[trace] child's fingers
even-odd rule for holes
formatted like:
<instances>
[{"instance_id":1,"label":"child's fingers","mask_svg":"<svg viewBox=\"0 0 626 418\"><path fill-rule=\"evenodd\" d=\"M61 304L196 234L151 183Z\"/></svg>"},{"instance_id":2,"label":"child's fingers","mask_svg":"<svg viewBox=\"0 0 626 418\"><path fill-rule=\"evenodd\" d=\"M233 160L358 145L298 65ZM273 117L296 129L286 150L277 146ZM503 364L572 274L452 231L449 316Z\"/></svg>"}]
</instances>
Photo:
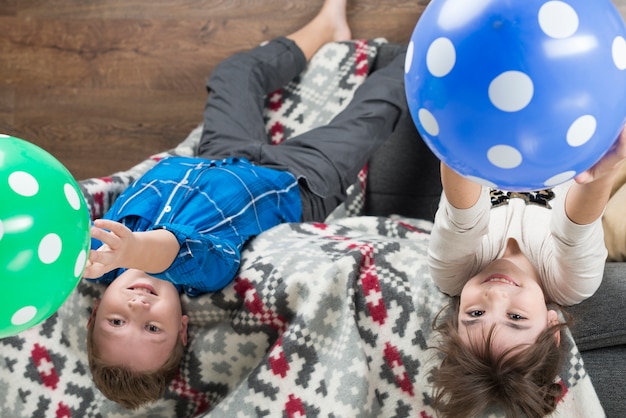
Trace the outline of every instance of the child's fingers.
<instances>
[{"instance_id":1,"label":"child's fingers","mask_svg":"<svg viewBox=\"0 0 626 418\"><path fill-rule=\"evenodd\" d=\"M101 271L103 266L95 261L98 252L94 250L90 250L89 258L86 264L85 268L83 272L83 278L95 278L99 277L103 274Z\"/></svg>"},{"instance_id":2,"label":"child's fingers","mask_svg":"<svg viewBox=\"0 0 626 418\"><path fill-rule=\"evenodd\" d=\"M110 270L115 263L117 259L117 254L113 251L101 247L99 250L91 250L89 254L89 260L88 267L93 271L97 272L99 276L106 272Z\"/></svg>"},{"instance_id":3,"label":"child's fingers","mask_svg":"<svg viewBox=\"0 0 626 418\"><path fill-rule=\"evenodd\" d=\"M118 248L121 243L120 239L115 233L107 231L96 226L92 227L90 232L92 237L100 241L105 244L112 249Z\"/></svg>"},{"instance_id":4,"label":"child's fingers","mask_svg":"<svg viewBox=\"0 0 626 418\"><path fill-rule=\"evenodd\" d=\"M107 230L123 238L132 233L132 231L124 225L118 222L110 220L104 219L99 219L94 221L94 226L101 229Z\"/></svg>"}]
</instances>

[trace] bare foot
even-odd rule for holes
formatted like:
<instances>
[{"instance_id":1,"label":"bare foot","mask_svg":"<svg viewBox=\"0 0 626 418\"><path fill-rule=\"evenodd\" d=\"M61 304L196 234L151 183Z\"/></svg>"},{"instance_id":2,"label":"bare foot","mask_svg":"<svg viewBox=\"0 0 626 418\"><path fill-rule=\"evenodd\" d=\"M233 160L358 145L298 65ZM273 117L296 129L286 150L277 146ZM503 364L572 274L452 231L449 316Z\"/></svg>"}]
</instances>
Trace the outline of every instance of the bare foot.
<instances>
[{"instance_id":1,"label":"bare foot","mask_svg":"<svg viewBox=\"0 0 626 418\"><path fill-rule=\"evenodd\" d=\"M351 31L347 21L346 10L347 0L326 0L316 18L317 19L321 19L328 27L329 31L332 35L332 41L346 41L351 39Z\"/></svg>"},{"instance_id":2,"label":"bare foot","mask_svg":"<svg viewBox=\"0 0 626 418\"><path fill-rule=\"evenodd\" d=\"M308 23L300 29L289 35L287 37L293 40L300 48L308 61L325 43L351 40L351 31L347 21L346 10L347 0L325 0L318 14Z\"/></svg>"}]
</instances>

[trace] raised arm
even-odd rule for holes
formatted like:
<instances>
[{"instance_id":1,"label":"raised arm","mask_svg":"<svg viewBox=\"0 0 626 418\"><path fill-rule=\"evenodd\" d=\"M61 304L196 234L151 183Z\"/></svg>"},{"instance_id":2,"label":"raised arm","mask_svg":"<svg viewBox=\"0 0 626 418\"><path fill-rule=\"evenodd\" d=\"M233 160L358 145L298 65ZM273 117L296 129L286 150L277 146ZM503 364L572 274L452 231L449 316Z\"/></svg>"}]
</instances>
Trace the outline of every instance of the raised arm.
<instances>
[{"instance_id":1,"label":"raised arm","mask_svg":"<svg viewBox=\"0 0 626 418\"><path fill-rule=\"evenodd\" d=\"M566 200L565 208L567 216L572 222L582 225L592 223L602 215L611 193L612 186L619 172L619 168L624 162L626 158L626 131L623 130L615 144L611 148L598 163L588 170L576 177L576 182L569 190Z\"/></svg>"},{"instance_id":2,"label":"raised arm","mask_svg":"<svg viewBox=\"0 0 626 418\"><path fill-rule=\"evenodd\" d=\"M162 229L143 232L133 232L121 223L109 220L100 219L95 221L91 231L92 237L103 242L103 246L96 250L91 250L83 278L96 278L117 268L131 268L141 270L149 274L159 273L167 269L172 263L179 251L180 247L174 234L166 230Z\"/></svg>"},{"instance_id":3,"label":"raised arm","mask_svg":"<svg viewBox=\"0 0 626 418\"><path fill-rule=\"evenodd\" d=\"M451 205L458 209L466 209L475 205L480 196L482 187L479 184L465 178L457 173L444 163L441 161L441 179L446 198Z\"/></svg>"}]
</instances>

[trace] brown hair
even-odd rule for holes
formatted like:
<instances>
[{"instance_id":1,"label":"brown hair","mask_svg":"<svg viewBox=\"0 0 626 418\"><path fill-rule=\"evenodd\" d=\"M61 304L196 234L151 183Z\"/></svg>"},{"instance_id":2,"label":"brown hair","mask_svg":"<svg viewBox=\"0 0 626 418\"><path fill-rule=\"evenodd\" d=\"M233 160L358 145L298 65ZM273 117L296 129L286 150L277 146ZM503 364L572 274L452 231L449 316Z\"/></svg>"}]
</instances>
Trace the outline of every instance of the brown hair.
<instances>
[{"instance_id":1,"label":"brown hair","mask_svg":"<svg viewBox=\"0 0 626 418\"><path fill-rule=\"evenodd\" d=\"M163 395L168 384L178 374L179 368L184 352L184 346L179 336L170 357L157 371L141 373L125 367L112 365L101 360L98 356L97 350L93 341L93 332L94 326L92 321L88 322L87 349L89 364L93 380L97 388L109 399L128 409L137 409L144 405L155 401Z\"/></svg>"},{"instance_id":2,"label":"brown hair","mask_svg":"<svg viewBox=\"0 0 626 418\"><path fill-rule=\"evenodd\" d=\"M435 347L442 355L443 359L439 366L430 371L433 382L433 406L440 417L456 417L475 416L493 406L500 406L508 417L526 416L530 418L544 416L555 410L557 403L563 392L563 388L555 380L565 359L565 348L558 343L555 332L565 327L567 323L561 323L548 327L538 338L534 344L524 345L521 352L517 346L498 354L493 351L492 343L495 329L493 326L484 339L484 345L474 342L464 343L458 331L459 298L455 297L450 305L437 315L432 328L440 333L439 345ZM447 311L440 323L439 318L443 311Z\"/></svg>"}]
</instances>

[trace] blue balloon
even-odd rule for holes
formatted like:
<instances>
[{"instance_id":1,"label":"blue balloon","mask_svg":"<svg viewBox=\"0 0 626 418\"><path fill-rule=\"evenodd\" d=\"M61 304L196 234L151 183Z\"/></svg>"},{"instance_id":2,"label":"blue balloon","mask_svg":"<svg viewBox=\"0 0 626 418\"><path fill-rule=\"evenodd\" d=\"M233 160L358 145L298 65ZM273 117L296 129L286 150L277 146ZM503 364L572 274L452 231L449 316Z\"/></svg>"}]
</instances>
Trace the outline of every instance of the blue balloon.
<instances>
[{"instance_id":1,"label":"blue balloon","mask_svg":"<svg viewBox=\"0 0 626 418\"><path fill-rule=\"evenodd\" d=\"M624 22L611 0L472 0L432 0L415 26L407 52L405 67L405 86L410 112L423 139L440 159L460 174L487 186L514 191L527 191L544 189L566 182L595 164L615 142L626 120L626 31Z\"/></svg>"}]
</instances>

